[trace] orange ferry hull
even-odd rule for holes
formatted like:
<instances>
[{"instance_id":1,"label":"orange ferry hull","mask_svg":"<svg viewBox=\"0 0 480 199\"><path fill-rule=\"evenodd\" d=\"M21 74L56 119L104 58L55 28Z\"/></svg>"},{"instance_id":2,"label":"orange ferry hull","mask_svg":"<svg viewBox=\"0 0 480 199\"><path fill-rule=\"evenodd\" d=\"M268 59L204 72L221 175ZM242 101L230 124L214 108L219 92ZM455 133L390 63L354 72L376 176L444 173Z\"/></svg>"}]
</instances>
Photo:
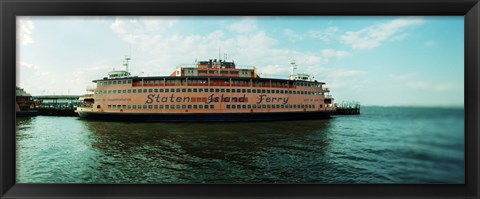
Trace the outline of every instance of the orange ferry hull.
<instances>
[{"instance_id":1,"label":"orange ferry hull","mask_svg":"<svg viewBox=\"0 0 480 199\"><path fill-rule=\"evenodd\" d=\"M335 111L299 111L297 112L273 112L251 113L163 113L159 114L151 113L118 113L96 112L78 112L80 117L89 119L122 121L143 122L224 122L247 121L264 121L287 120L305 120L326 119L333 115Z\"/></svg>"}]
</instances>

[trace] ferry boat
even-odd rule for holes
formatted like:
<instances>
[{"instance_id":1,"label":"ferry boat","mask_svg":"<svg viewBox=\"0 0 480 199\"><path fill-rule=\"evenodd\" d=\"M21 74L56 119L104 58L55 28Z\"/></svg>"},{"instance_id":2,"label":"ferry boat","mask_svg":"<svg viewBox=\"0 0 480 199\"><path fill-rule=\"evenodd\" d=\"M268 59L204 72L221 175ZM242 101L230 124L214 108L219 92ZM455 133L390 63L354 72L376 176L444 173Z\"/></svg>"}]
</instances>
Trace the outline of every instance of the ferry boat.
<instances>
[{"instance_id":1,"label":"ferry boat","mask_svg":"<svg viewBox=\"0 0 480 199\"><path fill-rule=\"evenodd\" d=\"M278 120L298 120L328 118L336 112L332 97L328 88L324 87L325 83L316 81L307 74L294 74L297 66L293 60L291 64L291 75L286 79L264 78L260 77L255 67L241 67L232 62L219 59L211 59L207 61L197 61L191 65L180 65L168 76L150 76L146 77L132 76L128 69L129 59L126 55L123 65L126 70L115 70L110 72L107 77L93 81L97 86L86 90L90 93L82 98L83 102L76 111L80 117L87 118L108 120L161 122L162 121L255 121Z\"/></svg>"}]
</instances>

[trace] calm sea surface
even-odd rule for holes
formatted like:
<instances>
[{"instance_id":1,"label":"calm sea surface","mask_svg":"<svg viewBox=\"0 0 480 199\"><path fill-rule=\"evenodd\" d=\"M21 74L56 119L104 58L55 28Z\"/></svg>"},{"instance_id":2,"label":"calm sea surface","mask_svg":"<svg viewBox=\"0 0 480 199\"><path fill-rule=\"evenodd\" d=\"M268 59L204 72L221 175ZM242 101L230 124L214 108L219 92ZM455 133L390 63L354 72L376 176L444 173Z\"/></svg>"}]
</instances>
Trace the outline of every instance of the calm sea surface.
<instances>
[{"instance_id":1,"label":"calm sea surface","mask_svg":"<svg viewBox=\"0 0 480 199\"><path fill-rule=\"evenodd\" d=\"M75 117L63 117L41 116L26 118L17 118L17 130L16 134L17 146L17 183L464 183L464 109L442 108L362 107L362 115L338 116L325 120L237 123L141 123L109 122L86 120Z\"/></svg>"}]
</instances>

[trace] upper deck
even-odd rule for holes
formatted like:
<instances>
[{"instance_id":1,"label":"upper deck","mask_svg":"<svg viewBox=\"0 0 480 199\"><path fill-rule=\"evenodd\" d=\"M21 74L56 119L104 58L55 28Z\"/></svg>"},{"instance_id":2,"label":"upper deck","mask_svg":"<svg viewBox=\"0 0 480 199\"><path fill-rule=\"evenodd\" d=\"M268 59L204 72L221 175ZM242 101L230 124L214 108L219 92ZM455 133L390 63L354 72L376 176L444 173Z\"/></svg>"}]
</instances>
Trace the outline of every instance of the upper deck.
<instances>
[{"instance_id":1,"label":"upper deck","mask_svg":"<svg viewBox=\"0 0 480 199\"><path fill-rule=\"evenodd\" d=\"M234 62L230 62L223 60L211 59L208 61L198 61L193 65L182 65L178 66L174 72L169 76L211 76L234 77L239 77L260 78L256 71L255 67L251 66L249 67L245 67L237 68Z\"/></svg>"}]
</instances>

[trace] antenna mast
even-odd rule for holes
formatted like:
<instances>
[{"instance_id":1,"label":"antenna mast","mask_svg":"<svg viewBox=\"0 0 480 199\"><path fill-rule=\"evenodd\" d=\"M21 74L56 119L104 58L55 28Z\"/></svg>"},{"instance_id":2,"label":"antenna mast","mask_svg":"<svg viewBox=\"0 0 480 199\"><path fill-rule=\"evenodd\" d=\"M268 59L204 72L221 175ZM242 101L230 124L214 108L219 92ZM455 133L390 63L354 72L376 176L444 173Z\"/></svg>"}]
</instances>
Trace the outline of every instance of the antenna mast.
<instances>
[{"instance_id":1,"label":"antenna mast","mask_svg":"<svg viewBox=\"0 0 480 199\"><path fill-rule=\"evenodd\" d=\"M125 60L123 64L126 68L127 73L129 71L128 64L129 64L128 61L132 59L127 56L129 55L125 55Z\"/></svg>"},{"instance_id":2,"label":"antenna mast","mask_svg":"<svg viewBox=\"0 0 480 199\"><path fill-rule=\"evenodd\" d=\"M295 60L292 60L291 65L291 76L293 76L295 72L295 71L297 68L296 63L295 65Z\"/></svg>"}]
</instances>

